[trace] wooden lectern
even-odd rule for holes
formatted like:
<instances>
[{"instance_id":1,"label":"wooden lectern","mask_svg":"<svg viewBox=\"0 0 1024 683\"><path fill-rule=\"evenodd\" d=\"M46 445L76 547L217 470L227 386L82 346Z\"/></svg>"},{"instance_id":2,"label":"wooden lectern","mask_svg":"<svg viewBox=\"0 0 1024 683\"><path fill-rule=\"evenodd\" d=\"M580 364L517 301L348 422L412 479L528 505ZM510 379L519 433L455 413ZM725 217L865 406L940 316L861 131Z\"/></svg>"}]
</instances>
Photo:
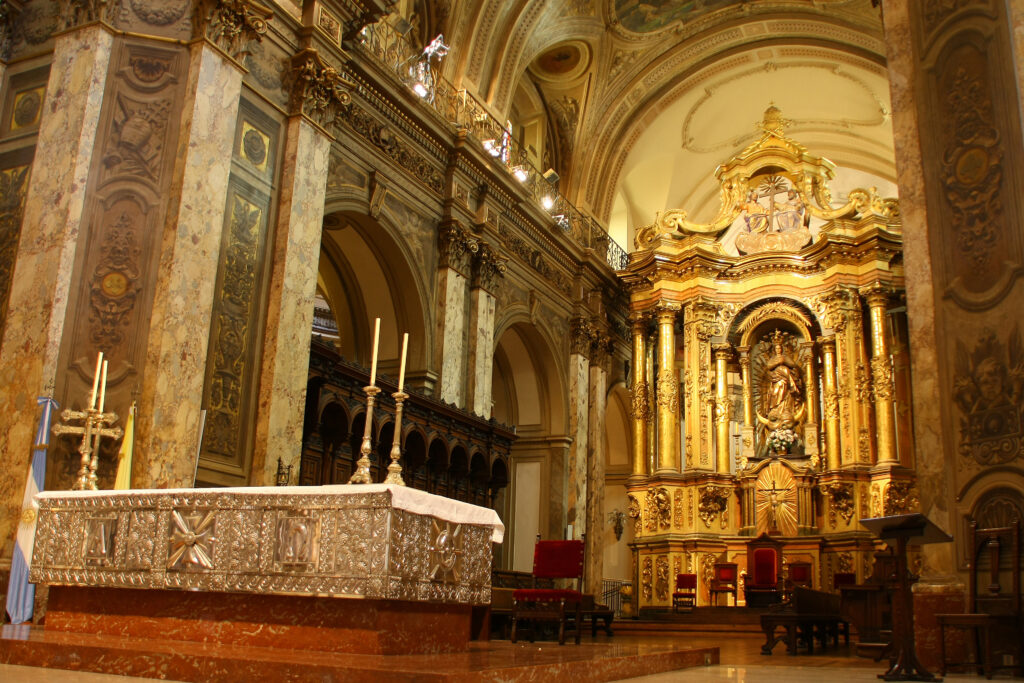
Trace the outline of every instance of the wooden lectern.
<instances>
[{"instance_id":1,"label":"wooden lectern","mask_svg":"<svg viewBox=\"0 0 1024 683\"><path fill-rule=\"evenodd\" d=\"M913 603L907 564L907 548L910 542L919 545L941 542L952 542L952 538L921 513L909 514L859 520L862 525L890 546L895 545L897 569L898 591L893 602L893 645L896 652L894 663L880 678L889 681L942 681L923 667L917 659L914 630Z\"/></svg>"}]
</instances>

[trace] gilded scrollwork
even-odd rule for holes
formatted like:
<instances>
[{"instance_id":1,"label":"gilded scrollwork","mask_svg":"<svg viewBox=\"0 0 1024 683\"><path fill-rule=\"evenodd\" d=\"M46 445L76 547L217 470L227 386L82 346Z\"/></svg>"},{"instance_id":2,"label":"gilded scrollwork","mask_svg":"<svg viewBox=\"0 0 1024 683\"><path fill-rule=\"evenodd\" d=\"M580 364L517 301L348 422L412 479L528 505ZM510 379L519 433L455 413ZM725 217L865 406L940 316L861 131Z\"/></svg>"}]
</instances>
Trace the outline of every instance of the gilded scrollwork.
<instances>
[{"instance_id":1,"label":"gilded scrollwork","mask_svg":"<svg viewBox=\"0 0 1024 683\"><path fill-rule=\"evenodd\" d=\"M718 561L716 555L709 553L701 555L700 566L700 578L701 582L704 586L709 588L714 576L714 564Z\"/></svg>"},{"instance_id":2,"label":"gilded scrollwork","mask_svg":"<svg viewBox=\"0 0 1024 683\"><path fill-rule=\"evenodd\" d=\"M105 239L100 248L100 259L90 280L90 340L98 348L117 348L121 343L141 288L138 283L139 278L140 236L133 217L126 212L106 231Z\"/></svg>"},{"instance_id":3,"label":"gilded scrollwork","mask_svg":"<svg viewBox=\"0 0 1024 683\"><path fill-rule=\"evenodd\" d=\"M645 601L650 602L653 594L653 562L651 556L644 557L643 568L641 574L641 588L643 597Z\"/></svg>"},{"instance_id":4,"label":"gilded scrollwork","mask_svg":"<svg viewBox=\"0 0 1024 683\"><path fill-rule=\"evenodd\" d=\"M829 508L829 522L832 527L837 526L837 514L849 525L855 511L854 489L853 484L838 482L825 483L820 486L821 493L828 496Z\"/></svg>"},{"instance_id":5,"label":"gilded scrollwork","mask_svg":"<svg viewBox=\"0 0 1024 683\"><path fill-rule=\"evenodd\" d=\"M731 487L709 484L698 488L698 515L707 528L711 528L714 520L721 514L723 529L727 522L728 504L732 491Z\"/></svg>"},{"instance_id":6,"label":"gilded scrollwork","mask_svg":"<svg viewBox=\"0 0 1024 683\"><path fill-rule=\"evenodd\" d=\"M631 398L631 416L636 420L646 422L650 419L649 398L649 392L647 380L643 380L638 382L634 382Z\"/></svg>"},{"instance_id":7,"label":"gilded scrollwork","mask_svg":"<svg viewBox=\"0 0 1024 683\"><path fill-rule=\"evenodd\" d=\"M675 414L678 410L678 380L673 369L669 368L659 368L657 387L657 396L659 408L663 408L671 413Z\"/></svg>"},{"instance_id":8,"label":"gilded scrollwork","mask_svg":"<svg viewBox=\"0 0 1024 683\"><path fill-rule=\"evenodd\" d=\"M882 505L882 513L887 516L912 513L918 511L920 507L920 503L917 489L913 482L905 481L892 481L885 487Z\"/></svg>"},{"instance_id":9,"label":"gilded scrollwork","mask_svg":"<svg viewBox=\"0 0 1024 683\"><path fill-rule=\"evenodd\" d=\"M655 585L655 594L658 600L668 600L669 584L669 562L666 556L661 555L656 558L655 567L656 576Z\"/></svg>"},{"instance_id":10,"label":"gilded scrollwork","mask_svg":"<svg viewBox=\"0 0 1024 683\"><path fill-rule=\"evenodd\" d=\"M1019 458L1024 452L1024 345L1016 322L1008 335L1008 343L1004 345L993 330L984 330L970 352L961 340L957 340L953 386L953 397L961 413L959 454L983 466L1008 462Z\"/></svg>"},{"instance_id":11,"label":"gilded scrollwork","mask_svg":"<svg viewBox=\"0 0 1024 683\"><path fill-rule=\"evenodd\" d=\"M665 530L671 528L671 501L668 492L665 488L661 487L647 490L645 505L645 514L647 521L647 530L654 532L660 529Z\"/></svg>"},{"instance_id":12,"label":"gilded scrollwork","mask_svg":"<svg viewBox=\"0 0 1024 683\"><path fill-rule=\"evenodd\" d=\"M677 488L673 493L673 527L678 530L683 530L684 508L684 495L683 490Z\"/></svg>"},{"instance_id":13,"label":"gilded scrollwork","mask_svg":"<svg viewBox=\"0 0 1024 683\"><path fill-rule=\"evenodd\" d=\"M627 514L633 520L634 526L634 535L639 536L642 531L642 517L640 504L636 497L632 494L627 494L628 505Z\"/></svg>"}]
</instances>

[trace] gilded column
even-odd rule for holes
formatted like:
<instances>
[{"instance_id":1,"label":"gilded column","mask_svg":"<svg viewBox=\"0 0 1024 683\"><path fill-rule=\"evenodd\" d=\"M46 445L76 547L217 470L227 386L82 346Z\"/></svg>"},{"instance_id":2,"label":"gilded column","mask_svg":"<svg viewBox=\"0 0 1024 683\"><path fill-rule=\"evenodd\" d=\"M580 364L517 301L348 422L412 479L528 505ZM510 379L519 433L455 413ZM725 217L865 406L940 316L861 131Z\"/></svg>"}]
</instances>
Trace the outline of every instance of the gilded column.
<instances>
[{"instance_id":1,"label":"gilded column","mask_svg":"<svg viewBox=\"0 0 1024 683\"><path fill-rule=\"evenodd\" d=\"M886 311L889 298L889 291L878 286L868 291L865 298L869 308L872 343L871 369L874 387L878 464L889 465L898 465L896 446L896 429L893 398L894 394L893 374Z\"/></svg>"},{"instance_id":2,"label":"gilded column","mask_svg":"<svg viewBox=\"0 0 1024 683\"><path fill-rule=\"evenodd\" d=\"M819 438L820 420L818 398L818 381L816 372L815 346L813 341L808 340L800 343L800 348L803 355L804 365L804 375L806 418L803 437L805 446L805 454L810 457L813 464L819 456Z\"/></svg>"},{"instance_id":3,"label":"gilded column","mask_svg":"<svg viewBox=\"0 0 1024 683\"><path fill-rule=\"evenodd\" d=\"M12 537L20 509L37 423L36 397L55 395L58 355L65 331L67 307L73 279L72 275L86 219L86 191L95 156L103 153L96 145L100 113L112 54L113 37L108 29L97 23L76 31L65 32L56 37L33 164L34 170L25 197L23 224L31 228L22 231L13 272L0 354L0 417L5 427L0 431L0 538L4 543Z\"/></svg>"},{"instance_id":4,"label":"gilded column","mask_svg":"<svg viewBox=\"0 0 1024 683\"><path fill-rule=\"evenodd\" d=\"M646 470L647 474L653 474L657 468L657 434L655 424L657 413L657 402L656 389L657 379L655 372L656 343L649 339L645 349L645 378L647 382L647 404L645 434L646 432L646 452L645 456ZM652 336L648 330L648 337Z\"/></svg>"},{"instance_id":5,"label":"gilded column","mask_svg":"<svg viewBox=\"0 0 1024 683\"><path fill-rule=\"evenodd\" d=\"M675 321L679 308L679 304L663 303L657 308L658 342L657 360L658 364L657 407L658 433L657 474L680 472L678 433L678 416L679 412L678 399L678 378L675 366L676 349L675 332Z\"/></svg>"},{"instance_id":6,"label":"gilded column","mask_svg":"<svg viewBox=\"0 0 1024 683\"><path fill-rule=\"evenodd\" d=\"M741 466L745 467L747 461L755 456L754 443L754 409L752 388L750 346L737 347L741 372L743 396L743 424L741 430Z\"/></svg>"},{"instance_id":7,"label":"gilded column","mask_svg":"<svg viewBox=\"0 0 1024 683\"><path fill-rule=\"evenodd\" d=\"M730 470L729 433L729 419L730 415L728 393L728 362L732 359L733 355L731 348L728 344L714 346L714 356L716 364L716 389L715 404L716 444L716 468L719 473L728 474Z\"/></svg>"},{"instance_id":8,"label":"gilded column","mask_svg":"<svg viewBox=\"0 0 1024 683\"><path fill-rule=\"evenodd\" d=\"M284 466L291 466L297 477L300 462L305 396L309 373L309 332L312 328L328 163L331 141L321 128L300 116L294 116L287 122L281 177L281 189L271 251L273 255L259 384L259 408L256 412L256 435L250 481L254 485L275 485L279 457Z\"/></svg>"},{"instance_id":9,"label":"gilded column","mask_svg":"<svg viewBox=\"0 0 1024 683\"><path fill-rule=\"evenodd\" d=\"M646 369L646 341L647 319L642 314L636 313L631 317L632 327L632 353L633 381L631 407L633 438L631 460L632 477L643 477L647 472L646 468L648 404L648 385Z\"/></svg>"},{"instance_id":10,"label":"gilded column","mask_svg":"<svg viewBox=\"0 0 1024 683\"><path fill-rule=\"evenodd\" d=\"M822 373L826 457L827 470L838 470L841 464L840 449L840 418L839 399L836 378L836 342L834 337L819 338L818 342L822 350L822 358L823 362Z\"/></svg>"}]
</instances>

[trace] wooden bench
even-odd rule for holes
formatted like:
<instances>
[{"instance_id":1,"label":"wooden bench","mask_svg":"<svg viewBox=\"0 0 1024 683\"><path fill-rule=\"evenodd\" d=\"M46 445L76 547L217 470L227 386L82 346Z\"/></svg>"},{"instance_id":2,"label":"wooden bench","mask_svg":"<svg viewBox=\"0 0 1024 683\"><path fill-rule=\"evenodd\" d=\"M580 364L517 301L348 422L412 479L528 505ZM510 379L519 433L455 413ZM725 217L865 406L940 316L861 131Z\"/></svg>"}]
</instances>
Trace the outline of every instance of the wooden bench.
<instances>
[{"instance_id":1,"label":"wooden bench","mask_svg":"<svg viewBox=\"0 0 1024 683\"><path fill-rule=\"evenodd\" d=\"M845 643L849 645L849 626L840 614L839 596L796 586L793 591L789 602L782 605L780 609L761 615L761 627L766 636L766 641L761 650L762 654L771 655L774 647L780 641L785 641L788 655L796 655L801 642L806 646L808 655L813 653L815 638L822 649L827 648L830 640L837 648L840 633L844 636ZM776 636L775 632L781 627L783 630L782 635Z\"/></svg>"},{"instance_id":2,"label":"wooden bench","mask_svg":"<svg viewBox=\"0 0 1024 683\"><path fill-rule=\"evenodd\" d=\"M508 640L512 613L512 595L514 588L492 588L492 602L490 612L490 625L496 636ZM584 593L581 609L581 620L584 624L590 619L592 637L596 637L599 626L603 629L608 636L613 636L612 624L614 617L614 612L610 607L600 604L595 604L593 596Z\"/></svg>"}]
</instances>

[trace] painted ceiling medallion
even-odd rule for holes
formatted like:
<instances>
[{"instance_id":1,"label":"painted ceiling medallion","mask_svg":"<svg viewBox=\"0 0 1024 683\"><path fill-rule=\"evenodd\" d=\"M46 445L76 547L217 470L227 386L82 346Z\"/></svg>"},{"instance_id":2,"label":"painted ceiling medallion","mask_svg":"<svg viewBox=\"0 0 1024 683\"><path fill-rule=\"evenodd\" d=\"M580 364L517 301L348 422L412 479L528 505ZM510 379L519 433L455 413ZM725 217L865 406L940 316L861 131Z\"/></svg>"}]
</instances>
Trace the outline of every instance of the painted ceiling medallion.
<instances>
[{"instance_id":1,"label":"painted ceiling medallion","mask_svg":"<svg viewBox=\"0 0 1024 683\"><path fill-rule=\"evenodd\" d=\"M573 80L585 72L589 68L591 61L591 50L586 42L573 40L561 43L547 50L534 60L530 67L530 71L536 76L544 80L564 82Z\"/></svg>"}]
</instances>

